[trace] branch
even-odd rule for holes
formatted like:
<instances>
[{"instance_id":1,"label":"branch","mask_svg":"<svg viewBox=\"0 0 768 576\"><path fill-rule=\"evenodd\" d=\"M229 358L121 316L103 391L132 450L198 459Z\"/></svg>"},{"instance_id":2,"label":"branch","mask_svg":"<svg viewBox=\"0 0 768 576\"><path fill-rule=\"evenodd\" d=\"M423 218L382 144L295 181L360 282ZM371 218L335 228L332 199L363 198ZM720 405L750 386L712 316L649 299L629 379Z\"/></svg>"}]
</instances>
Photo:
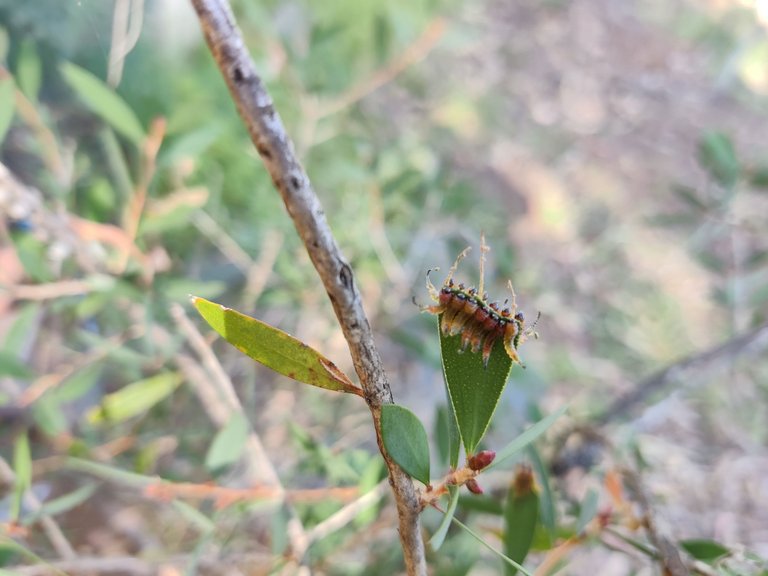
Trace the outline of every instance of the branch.
<instances>
[{"instance_id":1,"label":"branch","mask_svg":"<svg viewBox=\"0 0 768 576\"><path fill-rule=\"evenodd\" d=\"M680 360L645 379L638 384L634 390L616 400L602 413L591 419L598 425L602 425L626 415L649 395L662 389L673 381L680 381L687 371L708 367L717 362L727 359L732 359L743 354L759 354L768 347L768 323L763 323L751 331L731 339L715 347Z\"/></svg>"},{"instance_id":2,"label":"branch","mask_svg":"<svg viewBox=\"0 0 768 576\"><path fill-rule=\"evenodd\" d=\"M343 257L329 227L321 204L304 170L295 154L293 145L248 53L226 0L191 0L200 20L206 41L227 84L233 99L254 143L280 194L327 292L346 340L374 422L379 448L386 462L399 516L399 532L408 574L426 575L426 564L420 530L420 504L411 479L389 457L383 447L380 435L380 409L383 404L393 402L391 391L372 334L350 266Z\"/></svg>"}]
</instances>

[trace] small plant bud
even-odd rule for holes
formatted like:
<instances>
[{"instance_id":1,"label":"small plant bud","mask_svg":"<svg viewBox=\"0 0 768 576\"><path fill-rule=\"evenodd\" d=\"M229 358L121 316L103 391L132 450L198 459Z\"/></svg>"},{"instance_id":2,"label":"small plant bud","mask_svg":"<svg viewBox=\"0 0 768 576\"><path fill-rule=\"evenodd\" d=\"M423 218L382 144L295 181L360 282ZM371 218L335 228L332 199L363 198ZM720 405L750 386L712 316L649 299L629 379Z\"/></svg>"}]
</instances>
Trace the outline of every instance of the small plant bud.
<instances>
[{"instance_id":1,"label":"small plant bud","mask_svg":"<svg viewBox=\"0 0 768 576\"><path fill-rule=\"evenodd\" d=\"M480 495L484 493L483 489L480 486L476 479L472 478L465 483L468 490L473 494Z\"/></svg>"},{"instance_id":2,"label":"small plant bud","mask_svg":"<svg viewBox=\"0 0 768 576\"><path fill-rule=\"evenodd\" d=\"M535 485L534 475L530 466L524 465L519 465L516 470L513 482L513 493L517 498L528 494L534 491Z\"/></svg>"},{"instance_id":3,"label":"small plant bud","mask_svg":"<svg viewBox=\"0 0 768 576\"><path fill-rule=\"evenodd\" d=\"M475 471L479 471L487 467L494 461L496 454L494 450L483 450L469 457L467 463L469 468Z\"/></svg>"}]
</instances>

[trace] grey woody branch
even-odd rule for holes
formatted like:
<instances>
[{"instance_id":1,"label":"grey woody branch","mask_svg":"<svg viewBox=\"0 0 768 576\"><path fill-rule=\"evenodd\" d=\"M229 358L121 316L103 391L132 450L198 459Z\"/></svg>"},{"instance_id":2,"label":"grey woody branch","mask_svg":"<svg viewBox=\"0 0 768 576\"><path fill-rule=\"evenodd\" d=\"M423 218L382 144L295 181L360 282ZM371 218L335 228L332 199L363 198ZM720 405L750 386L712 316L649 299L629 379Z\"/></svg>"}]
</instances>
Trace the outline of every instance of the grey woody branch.
<instances>
[{"instance_id":1,"label":"grey woody branch","mask_svg":"<svg viewBox=\"0 0 768 576\"><path fill-rule=\"evenodd\" d=\"M727 361L732 361L737 357L747 355L762 355L768 347L768 322L764 322L748 332L730 339L724 343L702 352L697 353L674 363L638 383L632 391L614 401L605 411L592 418L593 422L602 425L618 420L626 416L652 394L657 393L673 383L683 381L688 374L697 370L710 369L717 364Z\"/></svg>"},{"instance_id":2,"label":"grey woody branch","mask_svg":"<svg viewBox=\"0 0 768 576\"><path fill-rule=\"evenodd\" d=\"M296 156L293 145L247 50L226 0L191 0L200 20L206 41L223 76L252 140L285 204L287 210L325 287L349 347L355 368L362 385L375 424L380 449L386 461L399 516L399 530L408 574L427 574L419 523L420 503L411 480L387 455L382 445L379 433L380 406L392 402L392 395L372 334L350 266L343 257L329 227L321 204L302 166Z\"/></svg>"}]
</instances>

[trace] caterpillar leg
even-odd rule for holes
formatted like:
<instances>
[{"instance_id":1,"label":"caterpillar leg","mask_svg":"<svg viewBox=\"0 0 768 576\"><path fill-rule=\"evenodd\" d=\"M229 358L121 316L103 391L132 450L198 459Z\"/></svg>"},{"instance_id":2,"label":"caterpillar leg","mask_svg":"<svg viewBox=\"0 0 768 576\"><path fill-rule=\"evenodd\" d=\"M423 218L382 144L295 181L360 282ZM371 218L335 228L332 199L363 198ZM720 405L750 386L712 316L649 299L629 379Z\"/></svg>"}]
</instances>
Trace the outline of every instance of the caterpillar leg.
<instances>
[{"instance_id":1,"label":"caterpillar leg","mask_svg":"<svg viewBox=\"0 0 768 576\"><path fill-rule=\"evenodd\" d=\"M439 299L440 292L432 283L430 278L430 274L433 269L427 270L426 279L426 285L429 294L433 301L437 302ZM424 311L425 311L427 307L419 307ZM438 272L439 268L436 268L434 270ZM431 312L434 313L439 313L437 312ZM434 308L433 306L429 308Z\"/></svg>"},{"instance_id":2,"label":"caterpillar leg","mask_svg":"<svg viewBox=\"0 0 768 576\"><path fill-rule=\"evenodd\" d=\"M513 362L519 365L524 369L526 368L525 364L521 360L517 352L509 338L504 338L504 347L506 352Z\"/></svg>"}]
</instances>

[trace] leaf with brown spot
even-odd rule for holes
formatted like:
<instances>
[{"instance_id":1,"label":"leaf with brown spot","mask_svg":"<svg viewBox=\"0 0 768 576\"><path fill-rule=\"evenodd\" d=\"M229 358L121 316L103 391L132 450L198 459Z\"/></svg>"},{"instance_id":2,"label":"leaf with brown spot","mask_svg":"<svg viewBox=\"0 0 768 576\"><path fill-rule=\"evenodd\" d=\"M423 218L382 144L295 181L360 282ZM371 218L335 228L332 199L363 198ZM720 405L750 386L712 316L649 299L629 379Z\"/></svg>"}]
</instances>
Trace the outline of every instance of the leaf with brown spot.
<instances>
[{"instance_id":1,"label":"leaf with brown spot","mask_svg":"<svg viewBox=\"0 0 768 576\"><path fill-rule=\"evenodd\" d=\"M209 325L227 341L239 350L258 362L277 372L300 382L330 390L349 393L363 396L362 390L353 384L350 379L331 362L316 350L279 329L231 309L198 297L192 297L192 303Z\"/></svg>"}]
</instances>

